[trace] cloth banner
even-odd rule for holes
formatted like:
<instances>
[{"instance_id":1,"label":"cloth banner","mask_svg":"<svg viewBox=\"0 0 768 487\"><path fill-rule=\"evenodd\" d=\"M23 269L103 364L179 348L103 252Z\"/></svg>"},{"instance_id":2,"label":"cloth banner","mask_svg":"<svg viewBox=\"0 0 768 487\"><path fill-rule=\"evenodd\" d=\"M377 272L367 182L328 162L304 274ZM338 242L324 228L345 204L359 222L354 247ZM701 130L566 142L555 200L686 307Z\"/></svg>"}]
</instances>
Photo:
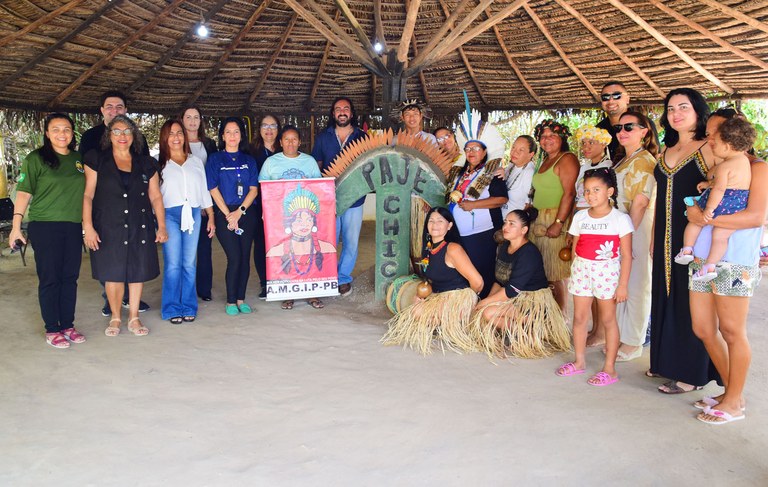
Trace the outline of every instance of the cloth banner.
<instances>
[{"instance_id":1,"label":"cloth banner","mask_svg":"<svg viewBox=\"0 0 768 487\"><path fill-rule=\"evenodd\" d=\"M335 183L333 178L316 179L280 180L260 182L262 198L267 268L267 301L333 296L339 296L336 245L336 206Z\"/></svg>"}]
</instances>

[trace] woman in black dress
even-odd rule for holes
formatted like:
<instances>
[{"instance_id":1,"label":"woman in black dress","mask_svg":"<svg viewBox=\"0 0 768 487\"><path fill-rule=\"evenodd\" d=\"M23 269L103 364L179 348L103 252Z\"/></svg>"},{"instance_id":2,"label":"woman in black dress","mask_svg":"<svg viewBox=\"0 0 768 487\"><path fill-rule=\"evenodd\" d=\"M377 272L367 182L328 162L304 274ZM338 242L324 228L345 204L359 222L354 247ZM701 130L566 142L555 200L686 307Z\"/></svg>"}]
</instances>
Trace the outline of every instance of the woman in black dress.
<instances>
[{"instance_id":1,"label":"woman in black dress","mask_svg":"<svg viewBox=\"0 0 768 487\"><path fill-rule=\"evenodd\" d=\"M651 336L650 368L646 375L672 379L658 387L660 392L674 394L700 389L710 381L719 378L702 343L693 333L689 304L688 267L675 264L672 258L683 245L683 235L686 224L684 197L699 194L695 185L704 180L713 157L706 138L706 124L710 111L702 95L691 88L680 88L670 91L665 100L665 110L660 123L665 128L664 149L654 170L657 187L653 238L651 242L653 261L652 273Z\"/></svg>"},{"instance_id":2,"label":"woman in black dress","mask_svg":"<svg viewBox=\"0 0 768 487\"><path fill-rule=\"evenodd\" d=\"M152 157L142 155L143 140L134 122L126 116L119 115L110 120L101 142L102 151L91 151L85 159L86 184L83 205L83 228L85 245L90 249L93 278L103 281L112 313L109 325L104 332L108 336L119 335L121 322L120 313L125 281L129 289L129 313L128 330L140 337L150 332L141 322L138 316L143 283L159 276L159 267L156 243L164 243L168 239L165 227L165 215L156 162Z\"/></svg>"},{"instance_id":3,"label":"woman in black dress","mask_svg":"<svg viewBox=\"0 0 768 487\"><path fill-rule=\"evenodd\" d=\"M258 125L259 131L249 149L256 163L257 170L260 172L267 158L282 150L278 136L281 132L281 124L277 117L271 114L265 114ZM266 299L266 253L261 194L257 195L253 205L256 216L256 223L253 247L254 264L260 279L261 290L258 299Z\"/></svg>"}]
</instances>

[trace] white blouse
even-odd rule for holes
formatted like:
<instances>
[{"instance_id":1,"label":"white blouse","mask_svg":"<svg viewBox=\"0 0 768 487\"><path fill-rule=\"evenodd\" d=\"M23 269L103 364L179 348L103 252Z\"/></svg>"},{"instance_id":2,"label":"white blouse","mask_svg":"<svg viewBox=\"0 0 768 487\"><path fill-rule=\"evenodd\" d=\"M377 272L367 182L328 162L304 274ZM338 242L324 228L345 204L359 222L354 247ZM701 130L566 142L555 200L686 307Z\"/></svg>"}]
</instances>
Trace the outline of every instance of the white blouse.
<instances>
[{"instance_id":1,"label":"white blouse","mask_svg":"<svg viewBox=\"0 0 768 487\"><path fill-rule=\"evenodd\" d=\"M162 178L161 191L165 208L181 206L188 201L191 208L207 208L212 206L212 199L207 187L206 174L202 161L194 155L189 155L184 164L180 165L172 160L168 161L162 172Z\"/></svg>"}]
</instances>

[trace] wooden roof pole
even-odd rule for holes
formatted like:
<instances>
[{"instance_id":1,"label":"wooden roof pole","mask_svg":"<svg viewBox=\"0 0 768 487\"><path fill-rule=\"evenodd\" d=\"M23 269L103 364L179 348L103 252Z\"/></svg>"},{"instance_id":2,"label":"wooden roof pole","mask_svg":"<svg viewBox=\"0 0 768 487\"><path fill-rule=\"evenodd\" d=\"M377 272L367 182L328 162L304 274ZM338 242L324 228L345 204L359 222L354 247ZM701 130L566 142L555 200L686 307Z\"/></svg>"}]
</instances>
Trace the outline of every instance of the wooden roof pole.
<instances>
[{"instance_id":1,"label":"wooden roof pole","mask_svg":"<svg viewBox=\"0 0 768 487\"><path fill-rule=\"evenodd\" d=\"M397 51L397 60L401 63L405 64L408 60L408 55L409 47L414 31L419 9L420 8L421 0L411 0L407 8L406 19L399 45Z\"/></svg>"},{"instance_id":2,"label":"wooden roof pole","mask_svg":"<svg viewBox=\"0 0 768 487\"><path fill-rule=\"evenodd\" d=\"M528 1L526 0L515 0L515 1L475 27L463 34L460 33L476 18L481 14L488 5L483 2L477 6L467 18L473 16L469 22L465 24L466 19L448 36L440 42L438 46L430 53L422 58L418 64L414 59L406 73L410 75L420 69L424 69L441 58L446 52L450 52L468 42L487 30L505 19ZM481 6L482 8L475 16L474 14Z\"/></svg>"},{"instance_id":3,"label":"wooden roof pole","mask_svg":"<svg viewBox=\"0 0 768 487\"><path fill-rule=\"evenodd\" d=\"M56 17L65 13L75 8L85 1L83 0L75 0L77 1L64 2L62 6L46 14L19 30L8 35L0 40L0 48L5 46L35 29L41 25L45 24Z\"/></svg>"},{"instance_id":4,"label":"wooden roof pole","mask_svg":"<svg viewBox=\"0 0 768 487\"><path fill-rule=\"evenodd\" d=\"M724 82L720 80L698 63L686 53L672 42L633 11L618 0L606 0L611 4L644 29L658 41L677 55L692 68L722 90L730 94L734 94L734 90Z\"/></svg>"},{"instance_id":5,"label":"wooden roof pole","mask_svg":"<svg viewBox=\"0 0 768 487\"><path fill-rule=\"evenodd\" d=\"M702 3L719 10L731 16L736 19L741 21L754 28L762 31L768 34L768 25L753 18L737 10L727 6L718 1L708 0L698 0Z\"/></svg>"},{"instance_id":6,"label":"wooden roof pole","mask_svg":"<svg viewBox=\"0 0 768 487\"><path fill-rule=\"evenodd\" d=\"M530 84L524 76L516 63L513 59L505 43L497 26L495 25L492 27L498 43L510 67L513 71L531 97L539 104L544 105L543 101L535 92ZM491 14L489 10L486 10L486 15L490 18Z\"/></svg>"},{"instance_id":7,"label":"wooden roof pole","mask_svg":"<svg viewBox=\"0 0 768 487\"><path fill-rule=\"evenodd\" d=\"M456 27L453 26L460 11L458 7L446 21L438 32L438 34L445 34L448 30L452 30L444 37L435 35L431 42L427 45L420 55L415 57L410 63L407 72L409 76L431 64L438 59L442 53L437 53L444 45L449 43L457 37L476 19L481 15L485 8L491 5L494 0L481 0L479 4L468 14L462 20ZM466 4L462 1L461 8ZM457 46L447 52L455 50Z\"/></svg>"},{"instance_id":8,"label":"wooden roof pole","mask_svg":"<svg viewBox=\"0 0 768 487\"><path fill-rule=\"evenodd\" d=\"M313 101L317 93L318 88L327 63L332 43L328 40L326 40L326 44L320 64L308 98L305 105L307 111L312 111ZM335 14L334 21L338 21L340 14L338 9Z\"/></svg>"},{"instance_id":9,"label":"wooden roof pole","mask_svg":"<svg viewBox=\"0 0 768 487\"><path fill-rule=\"evenodd\" d=\"M418 75L420 83L422 88L422 92L424 99L425 103L430 104L430 99L428 90L426 84L426 79L423 71L419 71ZM411 48L413 51L414 56L418 55L419 51L417 39L415 32L411 39ZM409 2L411 0L405 0L406 8L408 8Z\"/></svg>"},{"instance_id":10,"label":"wooden roof pole","mask_svg":"<svg viewBox=\"0 0 768 487\"><path fill-rule=\"evenodd\" d=\"M366 51L356 45L353 39L341 29L337 24L333 23L329 16L323 11L321 7L311 0L305 0L307 4L311 6L323 20L322 21L316 17L296 0L285 0L283 1L302 17L324 37L329 40L341 50L368 69L368 70L381 76L385 75L381 71L375 64ZM331 28L326 26L323 21L329 24Z\"/></svg>"},{"instance_id":11,"label":"wooden roof pole","mask_svg":"<svg viewBox=\"0 0 768 487\"><path fill-rule=\"evenodd\" d=\"M483 104L488 105L488 103L480 86L479 81L476 76L473 69L471 64L463 48L459 46L458 51L465 67L467 70L474 85ZM450 12L444 0L439 0L442 9L447 19Z\"/></svg>"},{"instance_id":12,"label":"wooden roof pole","mask_svg":"<svg viewBox=\"0 0 768 487\"><path fill-rule=\"evenodd\" d=\"M641 79L653 90L658 94L660 98L664 98L666 94L649 76L644 73L642 69L620 50L621 49L572 6L564 0L555 0L561 7L580 22L596 37L612 51Z\"/></svg>"},{"instance_id":13,"label":"wooden roof pole","mask_svg":"<svg viewBox=\"0 0 768 487\"><path fill-rule=\"evenodd\" d=\"M171 49L167 50L155 64L143 75L126 90L126 95L129 95L142 86L168 62L172 58L176 55L179 51L194 35L194 23L193 27L187 31L187 33L178 40ZM209 21L229 2L226 0L219 0L209 11L205 13L203 17L205 22ZM265 3L270 0L264 0Z\"/></svg>"},{"instance_id":14,"label":"wooden roof pole","mask_svg":"<svg viewBox=\"0 0 768 487\"><path fill-rule=\"evenodd\" d=\"M237 48L245 37L251 30L258 19L267 7L269 1L265 0L253 12L237 35L227 47L221 57L192 95L186 100L185 106L193 105L206 90L210 85L230 56Z\"/></svg>"},{"instance_id":15,"label":"wooden roof pole","mask_svg":"<svg viewBox=\"0 0 768 487\"><path fill-rule=\"evenodd\" d=\"M18 79L41 62L46 59L74 37L82 32L94 22L103 16L109 10L121 4L124 0L115 0L107 3L81 23L77 28L73 30L43 51L36 56L15 72L4 79L0 81L0 86L5 86Z\"/></svg>"},{"instance_id":16,"label":"wooden roof pole","mask_svg":"<svg viewBox=\"0 0 768 487\"><path fill-rule=\"evenodd\" d=\"M244 106L245 111L249 110L250 106L257 97L262 88L271 69L279 56L287 41L298 18L298 13L294 12L287 26L284 34L280 40L272 56L264 67L262 74L257 83L256 86Z\"/></svg>"},{"instance_id":17,"label":"wooden roof pole","mask_svg":"<svg viewBox=\"0 0 768 487\"><path fill-rule=\"evenodd\" d=\"M663 4L657 0L649 0L655 7L671 16L685 25L695 30L720 46L732 52L743 59L765 70L768 70L768 63L744 51L738 47L726 41L722 38L714 34L706 28L699 24L690 20L676 11Z\"/></svg>"},{"instance_id":18,"label":"wooden roof pole","mask_svg":"<svg viewBox=\"0 0 768 487\"><path fill-rule=\"evenodd\" d=\"M335 0L335 2L341 12L347 20L361 43L373 62L382 70L386 69L378 54L374 49L367 34L363 29L347 4L345 0ZM333 23L338 25L338 15Z\"/></svg>"},{"instance_id":19,"label":"wooden roof pole","mask_svg":"<svg viewBox=\"0 0 768 487\"><path fill-rule=\"evenodd\" d=\"M94 74L100 70L113 59L124 51L132 44L146 33L150 31L170 14L174 10L182 4L184 0L174 0L142 27L126 39L107 55L92 65L86 70L71 84L56 96L48 105L49 109L59 105L78 88Z\"/></svg>"},{"instance_id":20,"label":"wooden roof pole","mask_svg":"<svg viewBox=\"0 0 768 487\"><path fill-rule=\"evenodd\" d=\"M386 50L386 41L384 29L381 14L381 0L374 0L374 11L375 35L376 39L382 46L382 52Z\"/></svg>"},{"instance_id":21,"label":"wooden roof pole","mask_svg":"<svg viewBox=\"0 0 768 487\"><path fill-rule=\"evenodd\" d=\"M553 37L548 29L543 22L533 10L526 4L524 8L528 14L549 42L558 53L564 62L585 86L594 97L596 101L600 101L600 97L598 92L586 78L580 69L573 63L557 41Z\"/></svg>"},{"instance_id":22,"label":"wooden roof pole","mask_svg":"<svg viewBox=\"0 0 768 487\"><path fill-rule=\"evenodd\" d=\"M454 9L449 17L432 37L428 43L422 51L420 55L416 55L409 65L413 66L420 63L423 58L427 54L435 49L435 48L454 25L455 21L469 3L470 0L461 0L459 4Z\"/></svg>"}]
</instances>

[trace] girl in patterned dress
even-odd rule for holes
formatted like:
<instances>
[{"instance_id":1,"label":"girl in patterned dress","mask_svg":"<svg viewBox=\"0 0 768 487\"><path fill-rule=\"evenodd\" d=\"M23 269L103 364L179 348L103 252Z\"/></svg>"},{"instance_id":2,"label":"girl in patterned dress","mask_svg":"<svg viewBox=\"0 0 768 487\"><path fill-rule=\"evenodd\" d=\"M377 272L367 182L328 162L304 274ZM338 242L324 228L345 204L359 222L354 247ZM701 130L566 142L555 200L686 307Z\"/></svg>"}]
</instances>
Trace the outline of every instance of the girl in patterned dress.
<instances>
[{"instance_id":1,"label":"girl in patterned dress","mask_svg":"<svg viewBox=\"0 0 768 487\"><path fill-rule=\"evenodd\" d=\"M585 355L588 323L593 299L597 299L600 319L605 330L606 348L605 361L601 371L591 377L587 383L596 386L607 386L618 381L615 365L619 344L619 333L616 315L616 304L627 300L629 278L632 261L632 222L630 216L616 209L617 182L613 170L606 168L587 170L584 179L584 196L591 208L578 212L574 217L568 233L573 235L573 251L574 257L568 289L574 297L574 316L573 329L575 360L562 365L555 373L559 376L570 376L584 373L586 369Z\"/></svg>"}]
</instances>

